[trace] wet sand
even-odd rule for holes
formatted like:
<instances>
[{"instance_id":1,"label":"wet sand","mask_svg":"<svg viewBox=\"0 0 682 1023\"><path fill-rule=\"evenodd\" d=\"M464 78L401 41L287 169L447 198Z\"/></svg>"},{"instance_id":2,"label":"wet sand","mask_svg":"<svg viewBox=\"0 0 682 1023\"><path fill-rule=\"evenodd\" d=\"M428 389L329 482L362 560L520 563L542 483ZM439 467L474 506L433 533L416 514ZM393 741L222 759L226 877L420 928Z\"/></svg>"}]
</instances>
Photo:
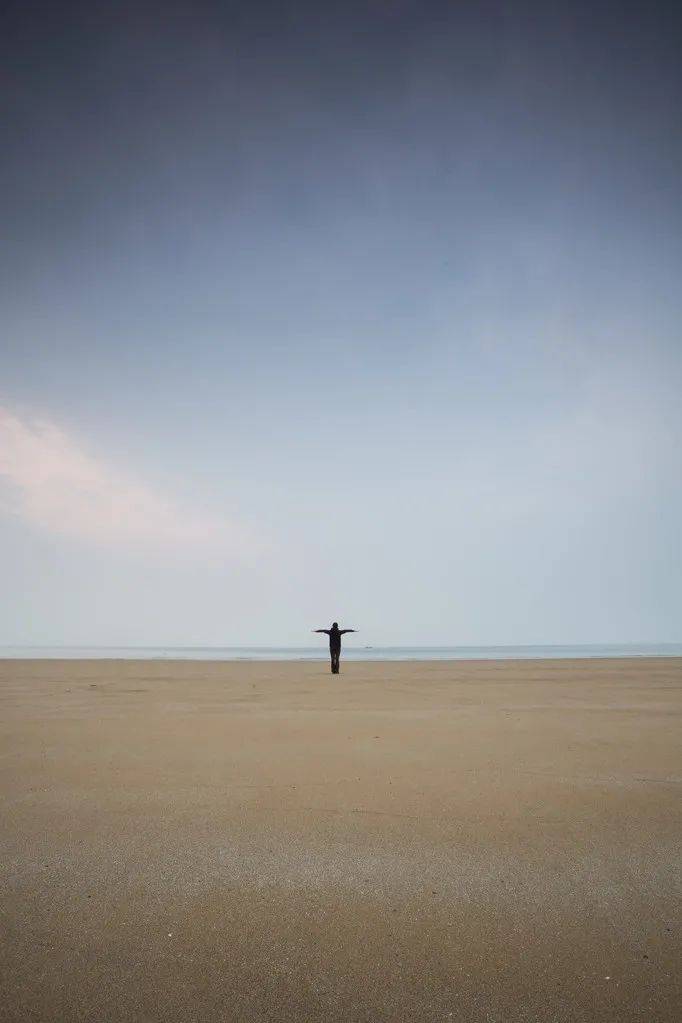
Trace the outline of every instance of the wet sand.
<instances>
[{"instance_id":1,"label":"wet sand","mask_svg":"<svg viewBox=\"0 0 682 1023\"><path fill-rule=\"evenodd\" d=\"M345 663L337 677L322 663L249 663L80 661L0 661L1 945L2 1021L259 1023L267 1021L534 1023L673 1023L682 1015L680 900L682 813L682 659L499 662Z\"/></svg>"}]
</instances>

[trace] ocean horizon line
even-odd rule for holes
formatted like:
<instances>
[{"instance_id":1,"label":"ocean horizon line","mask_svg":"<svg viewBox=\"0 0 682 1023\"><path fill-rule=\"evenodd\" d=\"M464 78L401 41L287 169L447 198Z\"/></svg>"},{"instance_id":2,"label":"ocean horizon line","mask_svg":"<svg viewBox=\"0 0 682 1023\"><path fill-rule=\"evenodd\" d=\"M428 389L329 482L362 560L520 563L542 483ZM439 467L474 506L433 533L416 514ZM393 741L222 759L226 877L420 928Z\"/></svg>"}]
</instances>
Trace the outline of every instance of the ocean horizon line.
<instances>
[{"instance_id":1,"label":"ocean horizon line","mask_svg":"<svg viewBox=\"0 0 682 1023\"><path fill-rule=\"evenodd\" d=\"M343 657L349 660L461 660L606 658L611 657L669 657L682 656L682 643L669 642L663 643L636 642L632 643L540 644L440 645L392 646L344 646ZM56 659L187 660L259 661L280 660L325 660L329 657L326 646L266 646L256 645L202 646L190 645L14 644L0 646L0 659Z\"/></svg>"}]
</instances>

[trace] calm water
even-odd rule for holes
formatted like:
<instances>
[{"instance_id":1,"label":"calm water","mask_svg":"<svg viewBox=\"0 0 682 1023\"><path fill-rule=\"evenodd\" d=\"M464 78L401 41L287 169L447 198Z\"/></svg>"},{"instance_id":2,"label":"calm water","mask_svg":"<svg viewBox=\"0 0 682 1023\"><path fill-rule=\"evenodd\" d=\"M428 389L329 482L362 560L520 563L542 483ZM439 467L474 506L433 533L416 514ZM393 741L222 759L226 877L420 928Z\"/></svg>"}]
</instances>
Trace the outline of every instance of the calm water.
<instances>
[{"instance_id":1,"label":"calm water","mask_svg":"<svg viewBox=\"0 0 682 1023\"><path fill-rule=\"evenodd\" d=\"M682 656L682 643L676 644L630 644L526 646L394 647L375 647L343 646L343 657L349 660L433 660L569 658L659 656ZM328 655L324 641L313 647L57 647L0 647L0 658L63 658L229 660L325 660Z\"/></svg>"}]
</instances>

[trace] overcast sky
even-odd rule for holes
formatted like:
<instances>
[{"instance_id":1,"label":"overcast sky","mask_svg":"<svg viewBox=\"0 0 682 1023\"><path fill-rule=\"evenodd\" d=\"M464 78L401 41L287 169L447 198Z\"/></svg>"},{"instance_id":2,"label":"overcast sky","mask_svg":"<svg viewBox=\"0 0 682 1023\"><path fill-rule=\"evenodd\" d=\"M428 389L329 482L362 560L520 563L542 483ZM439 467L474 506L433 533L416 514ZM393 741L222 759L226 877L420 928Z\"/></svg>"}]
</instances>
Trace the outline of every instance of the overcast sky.
<instances>
[{"instance_id":1,"label":"overcast sky","mask_svg":"<svg viewBox=\"0 0 682 1023\"><path fill-rule=\"evenodd\" d=\"M3 84L0 427L0 644L305 644L332 619L361 630L356 642L374 645L679 641L682 637L682 290L680 21L673 4L374 1L343 3L143 3L133 4L6 4L0 29Z\"/></svg>"}]
</instances>

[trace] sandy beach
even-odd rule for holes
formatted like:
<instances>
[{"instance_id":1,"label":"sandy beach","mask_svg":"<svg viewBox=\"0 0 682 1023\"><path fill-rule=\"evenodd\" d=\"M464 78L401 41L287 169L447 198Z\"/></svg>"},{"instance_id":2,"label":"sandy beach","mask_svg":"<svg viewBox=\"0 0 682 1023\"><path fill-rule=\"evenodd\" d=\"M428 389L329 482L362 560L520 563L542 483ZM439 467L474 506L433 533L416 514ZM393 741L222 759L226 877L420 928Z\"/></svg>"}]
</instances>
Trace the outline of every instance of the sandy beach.
<instances>
[{"instance_id":1,"label":"sandy beach","mask_svg":"<svg viewBox=\"0 0 682 1023\"><path fill-rule=\"evenodd\" d=\"M344 663L338 677L323 662L1 661L2 933L2 1019L13 1021L154 1021L248 1023L267 1021L551 1023L599 1021L665 1023L679 1020L681 1011L680 854L682 850L682 659Z\"/></svg>"}]
</instances>

